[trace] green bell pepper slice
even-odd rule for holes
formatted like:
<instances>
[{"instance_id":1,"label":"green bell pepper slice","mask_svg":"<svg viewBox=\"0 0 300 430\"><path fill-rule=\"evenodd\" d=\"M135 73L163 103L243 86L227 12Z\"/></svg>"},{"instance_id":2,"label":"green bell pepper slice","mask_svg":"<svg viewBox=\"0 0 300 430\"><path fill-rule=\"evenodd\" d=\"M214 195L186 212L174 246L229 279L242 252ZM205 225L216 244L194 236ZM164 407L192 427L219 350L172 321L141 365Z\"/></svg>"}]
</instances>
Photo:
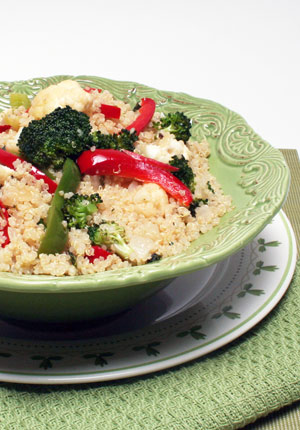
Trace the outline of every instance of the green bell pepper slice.
<instances>
[{"instance_id":1,"label":"green bell pepper slice","mask_svg":"<svg viewBox=\"0 0 300 430\"><path fill-rule=\"evenodd\" d=\"M11 93L10 96L10 104L12 108L17 108L24 105L25 109L29 109L31 105L31 101L30 100L26 94L18 93Z\"/></svg>"},{"instance_id":2,"label":"green bell pepper slice","mask_svg":"<svg viewBox=\"0 0 300 430\"><path fill-rule=\"evenodd\" d=\"M61 192L63 191L64 193L73 192L75 193L79 185L81 178L80 172L75 162L70 159L66 159L63 167L63 171L61 179L54 194L48 214L46 231L39 248L38 254L52 254L61 253L64 251L68 237L68 230L63 224L64 216L63 218L62 208L64 204L64 197Z\"/></svg>"}]
</instances>

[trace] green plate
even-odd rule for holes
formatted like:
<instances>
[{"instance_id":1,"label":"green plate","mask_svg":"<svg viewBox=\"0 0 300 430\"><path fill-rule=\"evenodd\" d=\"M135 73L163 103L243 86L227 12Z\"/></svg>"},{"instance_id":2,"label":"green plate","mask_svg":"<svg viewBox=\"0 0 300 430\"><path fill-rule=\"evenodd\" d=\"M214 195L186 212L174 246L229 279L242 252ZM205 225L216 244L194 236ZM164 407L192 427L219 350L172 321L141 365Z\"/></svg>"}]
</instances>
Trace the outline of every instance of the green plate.
<instances>
[{"instance_id":1,"label":"green plate","mask_svg":"<svg viewBox=\"0 0 300 430\"><path fill-rule=\"evenodd\" d=\"M219 225L209 232L201 236L183 253L148 265L90 275L57 278L52 276L32 276L1 273L0 280L0 313L14 317L52 320L79 319L107 315L117 312L130 306L169 283L171 279L185 273L201 269L219 261L236 252L247 244L267 225L282 206L288 191L290 176L282 154L258 136L241 116L212 101L196 98L186 94L159 90L131 82L120 82L92 76L56 76L13 82L0 82L0 110L9 107L9 92L24 92L31 98L41 89L66 79L76 80L83 86L87 86L107 89L116 97L130 103L132 107L143 97L150 97L156 100L158 110L162 112L182 111L193 120L192 137L197 140L207 139L211 146L210 167L226 194L231 194L235 209L223 217Z\"/></svg>"}]
</instances>

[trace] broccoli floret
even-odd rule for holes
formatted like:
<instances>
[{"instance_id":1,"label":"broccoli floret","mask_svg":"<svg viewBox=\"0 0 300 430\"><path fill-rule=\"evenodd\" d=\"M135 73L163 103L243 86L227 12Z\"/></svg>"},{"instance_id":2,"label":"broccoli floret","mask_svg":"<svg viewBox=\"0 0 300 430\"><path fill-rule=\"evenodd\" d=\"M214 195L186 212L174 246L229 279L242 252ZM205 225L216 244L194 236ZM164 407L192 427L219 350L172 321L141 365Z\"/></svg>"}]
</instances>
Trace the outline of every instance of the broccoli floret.
<instances>
[{"instance_id":1,"label":"broccoli floret","mask_svg":"<svg viewBox=\"0 0 300 430\"><path fill-rule=\"evenodd\" d=\"M18 140L18 145L22 156L29 162L40 168L47 168L52 166L56 171L63 167L64 161L68 158L74 159L90 146L90 137L91 127L89 118L86 114L76 111L68 106L64 108L58 108L41 119L31 121L28 126L23 128Z\"/></svg>"},{"instance_id":2,"label":"broccoli floret","mask_svg":"<svg viewBox=\"0 0 300 430\"><path fill-rule=\"evenodd\" d=\"M205 199L197 198L193 200L188 209L189 209L192 216L195 217L196 217L196 209L200 206L204 204L205 205L209 204L208 203L208 199Z\"/></svg>"},{"instance_id":3,"label":"broccoli floret","mask_svg":"<svg viewBox=\"0 0 300 430\"><path fill-rule=\"evenodd\" d=\"M120 225L113 221L107 221L103 220L100 224L94 224L88 228L88 232L91 242L95 245L105 245L117 254L126 260L132 252L132 250L126 242L125 234L125 230Z\"/></svg>"},{"instance_id":4,"label":"broccoli floret","mask_svg":"<svg viewBox=\"0 0 300 430\"><path fill-rule=\"evenodd\" d=\"M160 130L166 130L173 134L177 140L182 140L187 143L191 135L190 130L192 126L191 121L184 113L180 112L176 112L174 113L170 113L160 119L160 122L154 123L154 127Z\"/></svg>"},{"instance_id":5,"label":"broccoli floret","mask_svg":"<svg viewBox=\"0 0 300 430\"><path fill-rule=\"evenodd\" d=\"M72 197L65 199L64 205L62 209L64 220L67 221L68 226L69 230L72 227L82 229L86 227L88 221L88 217L97 211L97 204L102 202L100 195L96 193L89 196L87 195L81 195L76 193Z\"/></svg>"},{"instance_id":6,"label":"broccoli floret","mask_svg":"<svg viewBox=\"0 0 300 430\"><path fill-rule=\"evenodd\" d=\"M192 169L189 165L187 160L186 160L184 156L179 157L177 155L173 156L169 162L169 164L175 167L179 168L179 170L175 172L172 172L174 176L175 176L180 180L190 189L192 193L195 191L195 176Z\"/></svg>"},{"instance_id":7,"label":"broccoli floret","mask_svg":"<svg viewBox=\"0 0 300 430\"><path fill-rule=\"evenodd\" d=\"M104 134L99 131L93 132L91 135L91 146L95 146L98 149L109 149L120 150L125 149L130 151L134 151L135 147L134 148L134 144L138 139L137 132L131 132L128 130L124 129L118 134Z\"/></svg>"}]
</instances>

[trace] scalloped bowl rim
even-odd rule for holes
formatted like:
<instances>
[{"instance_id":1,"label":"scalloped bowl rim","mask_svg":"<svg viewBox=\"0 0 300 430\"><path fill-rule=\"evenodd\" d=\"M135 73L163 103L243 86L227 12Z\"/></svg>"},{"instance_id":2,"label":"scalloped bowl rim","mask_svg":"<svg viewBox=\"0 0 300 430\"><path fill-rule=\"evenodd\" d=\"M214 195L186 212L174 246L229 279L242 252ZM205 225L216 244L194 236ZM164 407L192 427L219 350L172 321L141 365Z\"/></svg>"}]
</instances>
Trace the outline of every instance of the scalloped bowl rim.
<instances>
[{"instance_id":1,"label":"scalloped bowl rim","mask_svg":"<svg viewBox=\"0 0 300 430\"><path fill-rule=\"evenodd\" d=\"M0 290L5 291L29 293L57 293L99 291L126 287L143 283L148 283L177 277L183 274L207 267L221 260L238 251L253 239L272 219L282 206L287 195L290 182L290 175L286 165L286 171L282 178L283 190L276 205L274 204L271 208L259 222L255 222L247 231L240 240L232 244L220 253L216 253L208 257L202 255L192 259L192 255L186 254L188 250L178 255L190 257L182 261L174 261L173 265L171 260L179 256L167 257L156 263L145 265L107 271L96 274L58 277L47 275L22 275L6 272L0 272ZM146 90L161 91L144 85L129 81L115 81L110 79L93 76L82 76L61 75L44 78L33 78L37 80L46 81L53 79L63 80L67 78L81 81L93 82L96 78L108 84L134 88L138 87ZM241 116L226 108L220 104L210 100L197 98L181 92L162 91L171 97L179 99L184 96L200 103L206 103L225 110L229 113L234 113L247 128L252 131L252 129ZM285 164L283 155L269 144L265 142L278 158ZM0 82L0 86L15 83L21 84L29 81ZM213 230L218 229L217 225Z\"/></svg>"}]
</instances>

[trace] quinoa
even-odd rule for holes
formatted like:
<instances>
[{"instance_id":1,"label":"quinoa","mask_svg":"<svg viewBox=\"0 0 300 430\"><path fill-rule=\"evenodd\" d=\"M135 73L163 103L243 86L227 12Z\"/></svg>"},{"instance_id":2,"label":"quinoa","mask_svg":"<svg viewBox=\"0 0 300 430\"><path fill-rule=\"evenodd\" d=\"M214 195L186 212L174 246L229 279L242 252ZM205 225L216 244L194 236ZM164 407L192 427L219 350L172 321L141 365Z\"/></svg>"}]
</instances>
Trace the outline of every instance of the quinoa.
<instances>
[{"instance_id":1,"label":"quinoa","mask_svg":"<svg viewBox=\"0 0 300 430\"><path fill-rule=\"evenodd\" d=\"M92 244L86 229L70 229L68 237L68 242L64 253L58 254L38 254L38 250L45 231L44 224L51 204L52 196L43 180L36 180L29 172L32 166L28 163L16 162L14 171L4 174L0 173L0 200L7 209L9 216L8 230L10 243L4 247L0 247L0 271L22 274L41 274L59 276L69 276L90 274L144 264L155 254L163 258L181 253L197 238L217 225L224 214L232 209L231 197L224 194L216 179L209 171L208 157L210 153L208 141L197 142L189 140L184 147L189 155L189 163L196 177L194 196L206 202L195 209L195 216L158 185L151 183L144 183L131 179L125 179L114 176L97 177L87 175L83 176L77 192L86 195L98 193L103 201L98 205L98 211L92 215L91 223L100 223L103 219L116 222L125 229L125 233L128 244L133 250L128 260L124 260L114 253L105 258L100 258L90 262L88 257L93 255ZM92 91L84 112L89 116L93 131L97 130L107 134L118 133L136 119L138 112L134 112L128 103L115 99L107 90L100 92ZM16 151L18 136L22 127L26 127L33 118L24 108L0 112L0 123L13 123L14 127L8 132L0 134L0 147L4 147L9 151ZM150 145L155 149L161 145L167 145L172 137L168 132L157 138L157 133L151 124L140 134L136 146L136 152L142 154L146 147ZM120 120L107 120L97 107L102 103L118 106L121 110ZM0 230L4 229L5 220L0 217ZM62 172L56 172L56 180L58 183ZM4 242L3 231L0 232L0 244ZM155 112L154 121L158 120L160 114ZM68 199L74 193L68 193L63 196Z\"/></svg>"}]
</instances>

